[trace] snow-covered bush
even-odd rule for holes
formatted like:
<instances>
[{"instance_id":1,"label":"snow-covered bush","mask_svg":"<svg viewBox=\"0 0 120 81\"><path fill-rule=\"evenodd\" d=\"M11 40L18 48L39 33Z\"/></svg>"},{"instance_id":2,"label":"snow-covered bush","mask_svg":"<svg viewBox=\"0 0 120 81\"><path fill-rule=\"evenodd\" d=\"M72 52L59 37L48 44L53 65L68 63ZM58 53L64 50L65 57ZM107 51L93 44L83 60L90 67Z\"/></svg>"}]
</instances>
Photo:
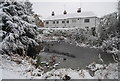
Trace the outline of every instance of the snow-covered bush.
<instances>
[{"instance_id":1,"label":"snow-covered bush","mask_svg":"<svg viewBox=\"0 0 120 81\"><path fill-rule=\"evenodd\" d=\"M31 8L32 4L29 2L22 2L15 0L9 0L5 1L5 0L0 2L0 15L2 22L0 22L1 26L2 26L2 30L0 30L0 34L2 38L1 48L0 52L3 54L10 54L8 55L15 54L24 55L33 56L35 56L33 55L37 53L37 48L39 45L37 41L39 40L36 39L39 32L37 30L37 25L36 27L34 20L35 22L34 16L33 18L32 6Z\"/></svg>"},{"instance_id":2,"label":"snow-covered bush","mask_svg":"<svg viewBox=\"0 0 120 81\"><path fill-rule=\"evenodd\" d=\"M110 64L105 68L107 69L104 69L102 68L96 71L94 77L96 79L119 79L118 74L119 76L118 71L118 63L112 63L114 64Z\"/></svg>"},{"instance_id":3,"label":"snow-covered bush","mask_svg":"<svg viewBox=\"0 0 120 81\"><path fill-rule=\"evenodd\" d=\"M120 36L119 32L120 34L119 27L119 18L118 20L119 16L118 13L114 12L116 13L112 13L105 16L101 18L101 20L99 26L99 31L100 35L99 40L99 45L101 45L102 49L105 51L112 51L113 52L114 50L114 53L119 50L120 50Z\"/></svg>"},{"instance_id":4,"label":"snow-covered bush","mask_svg":"<svg viewBox=\"0 0 120 81\"><path fill-rule=\"evenodd\" d=\"M90 34L90 31L87 31L83 29L77 27L73 28L43 28L41 29L40 27L39 31L43 33L43 38L46 38L52 40L55 38L58 38L54 40L58 40L59 42L59 38L61 40L64 40L66 42L74 42L88 44L92 45L96 45L97 41L96 43L97 39L97 37Z\"/></svg>"},{"instance_id":5,"label":"snow-covered bush","mask_svg":"<svg viewBox=\"0 0 120 81\"><path fill-rule=\"evenodd\" d=\"M120 31L119 32L117 27L118 25L118 21L117 17L118 19L118 15L115 11L115 13L112 13L104 16L100 19L99 28L98 30L100 35L100 39L98 39L102 41L108 39L112 37L114 37L118 35L118 31L119 33Z\"/></svg>"},{"instance_id":6,"label":"snow-covered bush","mask_svg":"<svg viewBox=\"0 0 120 81\"><path fill-rule=\"evenodd\" d=\"M37 77L37 79L62 79L66 81L66 80L75 79L94 79L94 77L90 76L89 72L86 70L78 70L80 71L75 70L68 68L70 69L64 68L60 68L62 69L58 69L56 70L54 69L48 72L43 74L41 77ZM68 78L67 79L67 77L68 77Z\"/></svg>"},{"instance_id":7,"label":"snow-covered bush","mask_svg":"<svg viewBox=\"0 0 120 81\"><path fill-rule=\"evenodd\" d=\"M107 52L110 52L115 54L119 54L120 52L120 38L114 37L110 38L112 39L104 40L102 43L102 49Z\"/></svg>"}]
</instances>

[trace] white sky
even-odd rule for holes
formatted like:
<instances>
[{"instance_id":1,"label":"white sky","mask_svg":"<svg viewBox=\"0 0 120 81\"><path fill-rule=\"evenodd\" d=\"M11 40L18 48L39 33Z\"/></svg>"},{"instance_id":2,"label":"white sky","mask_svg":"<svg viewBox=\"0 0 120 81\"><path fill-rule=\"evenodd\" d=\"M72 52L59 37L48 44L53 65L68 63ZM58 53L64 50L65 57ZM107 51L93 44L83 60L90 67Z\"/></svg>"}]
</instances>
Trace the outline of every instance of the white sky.
<instances>
[{"instance_id":1,"label":"white sky","mask_svg":"<svg viewBox=\"0 0 120 81\"><path fill-rule=\"evenodd\" d=\"M45 18L51 15L51 12L54 11L55 13L55 15L62 14L64 10L64 8L67 12L68 13L76 13L77 9L80 7L82 8L82 12L86 11L90 11L94 12L97 16L101 16L117 11L117 4L118 0L43 0L45 1L39 0L28 0L33 3L33 8L34 12L40 15L44 18Z\"/></svg>"}]
</instances>

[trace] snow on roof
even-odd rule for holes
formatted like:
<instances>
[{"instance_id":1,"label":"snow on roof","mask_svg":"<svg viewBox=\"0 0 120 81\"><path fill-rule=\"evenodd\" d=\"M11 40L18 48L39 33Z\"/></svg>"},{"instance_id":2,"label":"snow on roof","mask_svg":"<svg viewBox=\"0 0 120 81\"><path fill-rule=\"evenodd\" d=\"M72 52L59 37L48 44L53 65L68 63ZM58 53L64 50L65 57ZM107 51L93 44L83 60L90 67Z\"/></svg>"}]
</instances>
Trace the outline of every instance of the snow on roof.
<instances>
[{"instance_id":1,"label":"snow on roof","mask_svg":"<svg viewBox=\"0 0 120 81\"><path fill-rule=\"evenodd\" d=\"M91 17L97 17L93 12L89 11L90 12L86 12L76 13L72 13L64 15L65 14L60 15L50 16L47 18L43 20L54 20L63 19L74 18L78 18Z\"/></svg>"}]
</instances>

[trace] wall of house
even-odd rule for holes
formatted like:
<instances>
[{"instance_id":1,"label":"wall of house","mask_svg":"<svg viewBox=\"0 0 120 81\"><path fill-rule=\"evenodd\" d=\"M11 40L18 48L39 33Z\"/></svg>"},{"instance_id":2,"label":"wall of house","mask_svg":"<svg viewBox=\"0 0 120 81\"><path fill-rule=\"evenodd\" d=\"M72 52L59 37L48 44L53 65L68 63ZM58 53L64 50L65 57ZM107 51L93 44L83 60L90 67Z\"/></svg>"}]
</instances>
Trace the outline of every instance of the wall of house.
<instances>
[{"instance_id":1,"label":"wall of house","mask_svg":"<svg viewBox=\"0 0 120 81\"><path fill-rule=\"evenodd\" d=\"M84 28L88 27L90 30L92 27L96 27L98 22L98 21L97 17L90 17L88 18L72 18L66 19L52 20L45 20L45 27L49 27L47 28L51 27L56 28L60 28L69 27L67 28L72 27L79 27ZM85 19L89 19L89 23L88 21L86 24ZM49 22L49 24L46 24L46 22ZM61 22L64 21L64 23ZM66 22L69 21L69 23ZM56 23L53 23L54 22ZM58 22L60 23L57 23Z\"/></svg>"}]
</instances>

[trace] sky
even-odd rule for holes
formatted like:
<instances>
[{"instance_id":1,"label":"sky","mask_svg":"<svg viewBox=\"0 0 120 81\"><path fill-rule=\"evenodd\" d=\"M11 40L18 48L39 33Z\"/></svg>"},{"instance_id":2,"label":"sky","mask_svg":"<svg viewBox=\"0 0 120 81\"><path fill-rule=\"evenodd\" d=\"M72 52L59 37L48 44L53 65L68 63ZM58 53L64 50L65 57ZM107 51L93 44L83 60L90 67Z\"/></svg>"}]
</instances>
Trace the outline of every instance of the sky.
<instances>
[{"instance_id":1,"label":"sky","mask_svg":"<svg viewBox=\"0 0 120 81\"><path fill-rule=\"evenodd\" d=\"M81 7L82 11L82 12L91 11L95 13L98 17L100 17L113 12L117 11L117 4L118 0L43 0L45 1L39 0L28 0L33 3L33 11L41 16L43 17L41 18L47 18L49 15L50 17L53 10L55 13L55 15L63 14L63 11L66 10L68 14L69 13L76 13L77 9Z\"/></svg>"}]
</instances>

